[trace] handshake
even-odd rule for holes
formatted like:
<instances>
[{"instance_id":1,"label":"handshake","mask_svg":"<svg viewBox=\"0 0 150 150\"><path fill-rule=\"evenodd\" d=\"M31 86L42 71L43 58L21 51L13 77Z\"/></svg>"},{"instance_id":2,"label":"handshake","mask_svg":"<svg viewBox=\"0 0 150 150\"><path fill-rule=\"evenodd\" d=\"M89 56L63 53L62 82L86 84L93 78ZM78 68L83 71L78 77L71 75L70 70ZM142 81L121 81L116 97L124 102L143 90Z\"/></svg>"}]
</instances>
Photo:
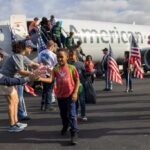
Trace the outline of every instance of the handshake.
<instances>
[{"instance_id":1,"label":"handshake","mask_svg":"<svg viewBox=\"0 0 150 150\"><path fill-rule=\"evenodd\" d=\"M40 77L41 77L45 78L46 76L51 74L51 68L46 66L41 66L37 69L32 71L30 75L29 76L30 81L38 81Z\"/></svg>"}]
</instances>

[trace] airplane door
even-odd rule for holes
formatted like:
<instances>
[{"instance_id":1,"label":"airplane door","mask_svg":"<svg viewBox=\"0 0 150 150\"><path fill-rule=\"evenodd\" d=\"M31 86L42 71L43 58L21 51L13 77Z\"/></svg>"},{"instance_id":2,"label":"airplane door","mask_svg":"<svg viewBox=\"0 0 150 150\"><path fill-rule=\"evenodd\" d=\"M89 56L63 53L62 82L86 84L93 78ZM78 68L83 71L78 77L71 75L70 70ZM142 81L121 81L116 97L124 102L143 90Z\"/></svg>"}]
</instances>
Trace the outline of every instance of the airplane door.
<instances>
[{"instance_id":1,"label":"airplane door","mask_svg":"<svg viewBox=\"0 0 150 150\"><path fill-rule=\"evenodd\" d=\"M9 25L0 25L0 48L2 48L4 50L6 50L4 51L10 54L11 52L11 36L9 28Z\"/></svg>"},{"instance_id":2,"label":"airplane door","mask_svg":"<svg viewBox=\"0 0 150 150\"><path fill-rule=\"evenodd\" d=\"M10 26L13 34L13 38L16 40L21 40L25 39L28 34L27 28L26 17L25 15L11 15L10 18Z\"/></svg>"}]
</instances>

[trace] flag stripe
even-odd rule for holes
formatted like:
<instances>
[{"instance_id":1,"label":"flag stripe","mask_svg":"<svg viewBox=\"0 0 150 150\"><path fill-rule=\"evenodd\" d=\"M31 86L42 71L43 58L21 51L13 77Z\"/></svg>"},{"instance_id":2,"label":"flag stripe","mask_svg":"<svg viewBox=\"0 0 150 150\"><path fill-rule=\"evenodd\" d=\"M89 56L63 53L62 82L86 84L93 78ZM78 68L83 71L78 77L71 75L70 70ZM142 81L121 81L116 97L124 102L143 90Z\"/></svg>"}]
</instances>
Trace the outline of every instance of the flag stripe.
<instances>
[{"instance_id":1,"label":"flag stripe","mask_svg":"<svg viewBox=\"0 0 150 150\"><path fill-rule=\"evenodd\" d=\"M24 87L26 92L29 93L34 96L37 96L33 88L27 84L25 84Z\"/></svg>"},{"instance_id":2,"label":"flag stripe","mask_svg":"<svg viewBox=\"0 0 150 150\"><path fill-rule=\"evenodd\" d=\"M109 80L113 81L120 84L124 84L123 83L121 76L119 72L118 66L115 60L112 56L109 56L108 62L109 76Z\"/></svg>"},{"instance_id":3,"label":"flag stripe","mask_svg":"<svg viewBox=\"0 0 150 150\"><path fill-rule=\"evenodd\" d=\"M129 61L131 64L131 62L134 64L132 64L134 67L134 77L140 78L143 79L143 72L141 68L142 64L141 66L141 60L140 49L139 49L137 44L133 35L132 36L131 47L130 56L130 60L134 60L133 61Z\"/></svg>"},{"instance_id":4,"label":"flag stripe","mask_svg":"<svg viewBox=\"0 0 150 150\"><path fill-rule=\"evenodd\" d=\"M115 60L112 56L113 55L112 52L110 44L109 46L109 53L108 64L109 76L109 80L113 81L120 84L124 84L123 83L118 67L118 66Z\"/></svg>"}]
</instances>

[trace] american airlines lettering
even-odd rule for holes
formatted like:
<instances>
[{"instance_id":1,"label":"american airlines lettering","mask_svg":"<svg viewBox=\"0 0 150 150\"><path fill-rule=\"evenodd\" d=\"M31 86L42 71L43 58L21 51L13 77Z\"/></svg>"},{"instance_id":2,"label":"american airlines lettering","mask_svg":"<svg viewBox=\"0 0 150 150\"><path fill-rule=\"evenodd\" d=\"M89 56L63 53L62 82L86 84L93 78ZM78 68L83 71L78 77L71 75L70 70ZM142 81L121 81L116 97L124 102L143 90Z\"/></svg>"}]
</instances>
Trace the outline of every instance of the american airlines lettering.
<instances>
[{"instance_id":1,"label":"american airlines lettering","mask_svg":"<svg viewBox=\"0 0 150 150\"><path fill-rule=\"evenodd\" d=\"M83 43L87 43L89 39L90 44L91 43L105 43L105 44L109 43L113 44L111 43L118 43L118 44L122 43L127 44L125 43L130 43L130 36L133 34L136 38L137 42L143 44L144 38L145 37L143 37L141 32L125 31L120 31L114 26L112 30L108 30L102 29L98 31L95 29L85 29L87 28L83 29L82 27L81 31L78 31L76 27L74 25L70 25L70 31L75 33L75 37L73 37L77 40L81 40Z\"/></svg>"}]
</instances>

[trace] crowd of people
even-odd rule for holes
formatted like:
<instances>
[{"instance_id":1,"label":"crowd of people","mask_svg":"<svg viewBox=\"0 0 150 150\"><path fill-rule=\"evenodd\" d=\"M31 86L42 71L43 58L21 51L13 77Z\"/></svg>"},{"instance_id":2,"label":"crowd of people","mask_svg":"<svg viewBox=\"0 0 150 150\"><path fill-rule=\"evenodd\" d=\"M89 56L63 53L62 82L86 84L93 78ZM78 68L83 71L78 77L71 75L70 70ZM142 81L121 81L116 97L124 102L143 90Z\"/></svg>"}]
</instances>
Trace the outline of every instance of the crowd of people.
<instances>
[{"instance_id":1,"label":"crowd of people","mask_svg":"<svg viewBox=\"0 0 150 150\"><path fill-rule=\"evenodd\" d=\"M52 105L52 97L56 96L60 112L60 116L62 121L62 126L61 135L65 135L70 126L71 144L76 144L77 142L78 127L77 126L77 118L83 121L87 121L88 119L86 113L86 99L88 98L86 95L87 91L87 82L92 84L96 75L95 74L94 64L91 55L85 55L81 47L82 42L80 41L75 42L73 37L74 33L70 32L66 38L64 36L61 31L62 29L61 22L55 20L54 16L52 15L49 20L44 16L39 25L38 22L39 20L36 16L29 26L29 36L39 33L39 27L40 29L40 34L46 46L47 47L38 54L38 63L34 62L27 57L32 52L32 48L35 48L30 38L20 41L16 41L12 42L12 48L13 54L8 57L2 48L0 51L0 60L1 64L0 75L0 81L1 95L7 96L8 108L8 112L10 123L9 132L18 132L22 131L27 127L27 123L20 123L20 121L32 119L28 115L26 108L23 94L24 88L24 84L28 82L34 81L42 83L42 92L41 105L40 107L41 111L54 111L55 109ZM103 72L105 76L106 85L104 91L108 91L112 90L112 82L108 78L107 64L108 54L108 48L103 49L104 55L101 64ZM124 70L126 78L127 80L128 64L128 54L126 53L125 57ZM132 91L132 87L131 76L129 81L130 87L129 91ZM86 56L85 60L84 61L83 56Z\"/></svg>"}]
</instances>

